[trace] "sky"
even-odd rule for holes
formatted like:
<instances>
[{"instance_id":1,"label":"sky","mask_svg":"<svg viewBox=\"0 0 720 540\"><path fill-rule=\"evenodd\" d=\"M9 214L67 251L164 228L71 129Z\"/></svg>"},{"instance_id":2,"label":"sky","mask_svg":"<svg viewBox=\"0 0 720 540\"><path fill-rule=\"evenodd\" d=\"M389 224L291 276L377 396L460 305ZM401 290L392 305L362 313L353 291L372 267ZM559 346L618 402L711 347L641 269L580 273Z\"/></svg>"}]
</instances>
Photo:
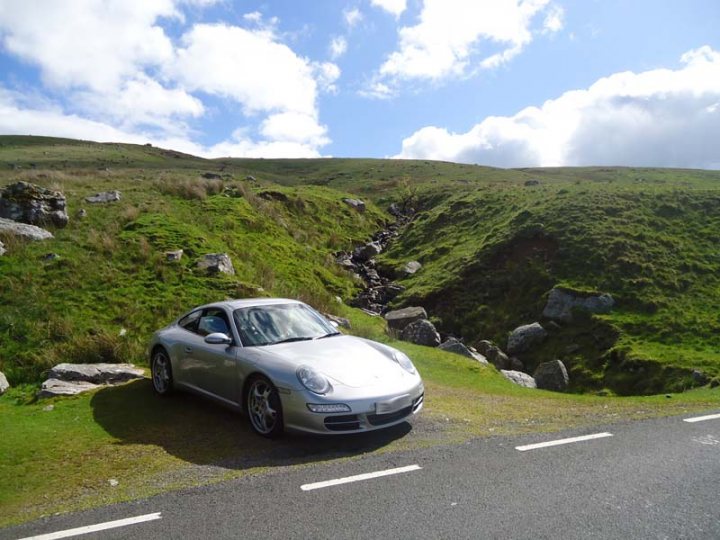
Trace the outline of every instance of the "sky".
<instances>
[{"instance_id":1,"label":"sky","mask_svg":"<svg viewBox=\"0 0 720 540\"><path fill-rule=\"evenodd\" d=\"M359 157L431 159L504 167L611 165L720 169L720 1L713 0L0 0L0 134L47 135L102 141L146 143L208 157Z\"/></svg>"}]
</instances>

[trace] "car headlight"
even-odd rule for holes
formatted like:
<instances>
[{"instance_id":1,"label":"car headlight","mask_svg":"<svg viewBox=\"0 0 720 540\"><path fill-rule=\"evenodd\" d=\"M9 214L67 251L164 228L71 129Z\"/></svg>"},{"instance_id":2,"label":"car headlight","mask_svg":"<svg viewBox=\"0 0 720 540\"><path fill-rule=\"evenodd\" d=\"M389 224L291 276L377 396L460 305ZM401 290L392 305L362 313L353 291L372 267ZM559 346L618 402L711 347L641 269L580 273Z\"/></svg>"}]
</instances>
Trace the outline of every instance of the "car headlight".
<instances>
[{"instance_id":1,"label":"car headlight","mask_svg":"<svg viewBox=\"0 0 720 540\"><path fill-rule=\"evenodd\" d=\"M412 362L407 355L399 351L393 351L393 360L398 363L401 367L411 374L415 374L416 370Z\"/></svg>"},{"instance_id":2,"label":"car headlight","mask_svg":"<svg viewBox=\"0 0 720 540\"><path fill-rule=\"evenodd\" d=\"M318 394L326 394L331 388L330 384L326 377L309 367L304 366L299 368L296 373L299 380L303 386L312 392Z\"/></svg>"}]
</instances>

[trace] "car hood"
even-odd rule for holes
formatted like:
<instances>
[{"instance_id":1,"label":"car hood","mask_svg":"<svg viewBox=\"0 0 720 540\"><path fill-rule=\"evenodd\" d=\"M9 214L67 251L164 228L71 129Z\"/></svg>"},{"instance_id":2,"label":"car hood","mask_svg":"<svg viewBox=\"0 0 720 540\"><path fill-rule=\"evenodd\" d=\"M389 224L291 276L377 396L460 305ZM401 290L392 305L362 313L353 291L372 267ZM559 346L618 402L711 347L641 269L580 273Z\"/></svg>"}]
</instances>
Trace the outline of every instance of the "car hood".
<instances>
[{"instance_id":1,"label":"car hood","mask_svg":"<svg viewBox=\"0 0 720 540\"><path fill-rule=\"evenodd\" d=\"M411 376L386 354L365 340L351 336L337 336L322 339L269 346L265 350L279 356L296 367L307 366L312 368L326 376L334 383L356 388L378 385L402 379Z\"/></svg>"}]
</instances>

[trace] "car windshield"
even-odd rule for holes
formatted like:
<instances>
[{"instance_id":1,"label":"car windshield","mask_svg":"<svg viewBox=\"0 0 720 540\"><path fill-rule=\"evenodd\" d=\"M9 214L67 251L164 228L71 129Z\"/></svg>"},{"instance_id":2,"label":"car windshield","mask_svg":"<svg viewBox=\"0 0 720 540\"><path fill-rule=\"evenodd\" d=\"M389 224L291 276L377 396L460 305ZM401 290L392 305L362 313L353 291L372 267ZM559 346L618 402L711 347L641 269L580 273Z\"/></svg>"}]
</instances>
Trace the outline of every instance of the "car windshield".
<instances>
[{"instance_id":1,"label":"car windshield","mask_svg":"<svg viewBox=\"0 0 720 540\"><path fill-rule=\"evenodd\" d=\"M323 317L309 307L302 304L275 304L242 308L234 310L234 316L243 346L259 346L309 340L339 334Z\"/></svg>"}]
</instances>

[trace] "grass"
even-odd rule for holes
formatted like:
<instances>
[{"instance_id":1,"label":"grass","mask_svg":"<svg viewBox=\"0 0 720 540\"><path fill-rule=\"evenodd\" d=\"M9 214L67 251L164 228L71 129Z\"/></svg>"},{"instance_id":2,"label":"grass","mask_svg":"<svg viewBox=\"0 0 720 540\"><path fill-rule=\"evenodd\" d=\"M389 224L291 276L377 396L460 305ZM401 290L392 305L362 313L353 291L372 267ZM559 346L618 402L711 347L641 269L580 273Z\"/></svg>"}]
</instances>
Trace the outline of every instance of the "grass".
<instances>
[{"instance_id":1,"label":"grass","mask_svg":"<svg viewBox=\"0 0 720 540\"><path fill-rule=\"evenodd\" d=\"M33 243L4 239L8 253L0 259L0 367L14 387L0 402L0 526L47 514L128 499L274 468L445 443L475 436L543 431L719 408L720 390L707 388L664 396L696 385L690 373L696 368L717 379L720 375L719 270L720 172L610 168L506 170L439 162L354 159L288 160L203 159L153 147L37 137L0 136L0 186L23 180L65 191L71 222L51 240ZM57 362L128 361L146 366L145 347L151 333L190 307L224 297L291 296L352 320L354 334L391 343L411 355L427 384L426 408L412 431L401 428L365 437L316 438L294 437L272 444L251 434L243 418L188 395L158 400L145 380L72 398L37 402L32 399L45 372ZM443 331L463 335L468 342L488 337L503 345L509 329L540 317L547 291L554 286L611 292L618 302L612 314L583 318L552 332L545 343L523 359L528 368L545 359L563 358L570 370L574 390L608 395L554 394L524 389L509 383L494 370L459 356L393 341L385 334L383 322L335 301L353 297L359 286L355 278L335 265L333 254L360 244L390 219L384 207L403 200L418 210L415 220L378 263L390 273L414 258L424 265L414 277L397 277L406 288L397 305L421 303ZM194 267L202 254L228 252L236 269L236 276L207 276ZM86 204L85 196L115 188L123 193L119 202L102 205ZM344 197L362 197L369 208L361 214L341 202ZM184 249L180 262L166 262L165 251ZM655 392L655 397L613 397ZM87 209L87 218L76 218L79 208ZM529 179L540 179L540 185L524 186Z\"/></svg>"}]
</instances>

